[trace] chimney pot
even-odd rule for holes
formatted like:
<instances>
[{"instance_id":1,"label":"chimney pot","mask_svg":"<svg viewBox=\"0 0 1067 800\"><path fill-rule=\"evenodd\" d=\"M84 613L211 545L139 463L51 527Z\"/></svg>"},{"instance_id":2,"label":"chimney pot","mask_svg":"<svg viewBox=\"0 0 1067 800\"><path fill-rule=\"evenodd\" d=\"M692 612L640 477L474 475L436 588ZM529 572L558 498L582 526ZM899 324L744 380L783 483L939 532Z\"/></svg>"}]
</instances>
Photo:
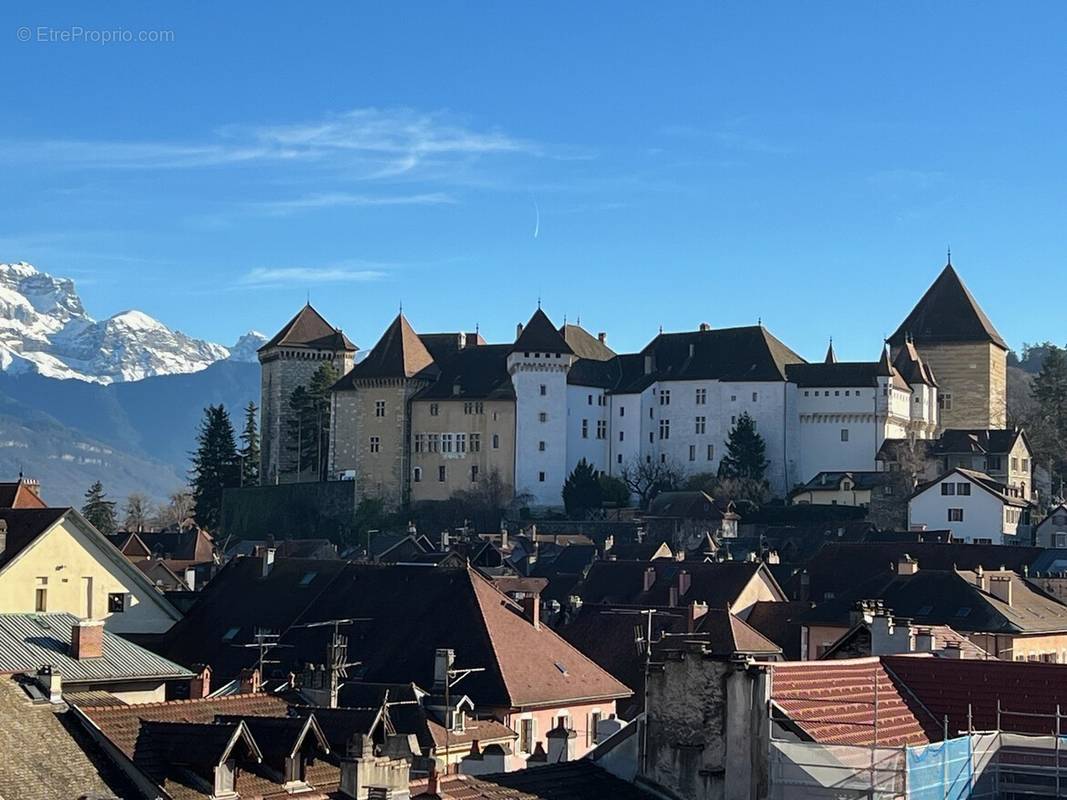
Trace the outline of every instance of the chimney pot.
<instances>
[{"instance_id":1,"label":"chimney pot","mask_svg":"<svg viewBox=\"0 0 1067 800\"><path fill-rule=\"evenodd\" d=\"M700 332L707 332L711 330L711 325L706 322L701 322L699 326Z\"/></svg>"},{"instance_id":2,"label":"chimney pot","mask_svg":"<svg viewBox=\"0 0 1067 800\"><path fill-rule=\"evenodd\" d=\"M904 554L897 562L897 573L900 575L913 575L917 573L919 569L918 561L914 559L908 554Z\"/></svg>"},{"instance_id":3,"label":"chimney pot","mask_svg":"<svg viewBox=\"0 0 1067 800\"><path fill-rule=\"evenodd\" d=\"M276 554L276 549L272 546L264 547L261 553L261 577L265 578L269 576L272 570Z\"/></svg>"},{"instance_id":4,"label":"chimney pot","mask_svg":"<svg viewBox=\"0 0 1067 800\"><path fill-rule=\"evenodd\" d=\"M656 572L655 568L650 566L646 568L643 574L643 592L647 592L651 590L656 578Z\"/></svg>"},{"instance_id":5,"label":"chimney pot","mask_svg":"<svg viewBox=\"0 0 1067 800\"><path fill-rule=\"evenodd\" d=\"M1010 576L995 575L991 578L989 591L993 596L1011 606L1013 599L1013 582Z\"/></svg>"},{"instance_id":6,"label":"chimney pot","mask_svg":"<svg viewBox=\"0 0 1067 800\"><path fill-rule=\"evenodd\" d=\"M87 620L79 620L71 629L71 656L78 660L101 657L103 648L103 622L99 620Z\"/></svg>"},{"instance_id":7,"label":"chimney pot","mask_svg":"<svg viewBox=\"0 0 1067 800\"><path fill-rule=\"evenodd\" d=\"M516 325L516 340L520 337L524 329L524 325L521 322Z\"/></svg>"},{"instance_id":8,"label":"chimney pot","mask_svg":"<svg viewBox=\"0 0 1067 800\"><path fill-rule=\"evenodd\" d=\"M607 335L606 332L599 332L598 335L598 341L602 344L606 343L606 339Z\"/></svg>"},{"instance_id":9,"label":"chimney pot","mask_svg":"<svg viewBox=\"0 0 1067 800\"><path fill-rule=\"evenodd\" d=\"M522 600L523 616L533 625L535 629L540 629L540 597L536 595L531 596L527 595Z\"/></svg>"}]
</instances>

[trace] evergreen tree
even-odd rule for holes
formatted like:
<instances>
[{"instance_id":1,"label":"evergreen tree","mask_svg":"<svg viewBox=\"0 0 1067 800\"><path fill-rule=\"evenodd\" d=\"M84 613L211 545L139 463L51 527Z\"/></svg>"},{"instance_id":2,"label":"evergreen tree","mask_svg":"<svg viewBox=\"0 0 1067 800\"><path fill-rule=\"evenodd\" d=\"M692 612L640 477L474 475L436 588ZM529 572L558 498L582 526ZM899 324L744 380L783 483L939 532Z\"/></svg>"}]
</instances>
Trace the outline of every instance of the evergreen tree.
<instances>
[{"instance_id":1,"label":"evergreen tree","mask_svg":"<svg viewBox=\"0 0 1067 800\"><path fill-rule=\"evenodd\" d=\"M598 478L601 490L603 504L604 503L616 508L625 508L630 505L631 497L630 489L621 478L602 473Z\"/></svg>"},{"instance_id":2,"label":"evergreen tree","mask_svg":"<svg viewBox=\"0 0 1067 800\"><path fill-rule=\"evenodd\" d=\"M738 418L736 423L730 432L727 442L727 452L720 461L719 470L719 478L744 479L763 481L768 462L765 457L766 447L763 439L756 430L754 421L748 413L744 412Z\"/></svg>"},{"instance_id":3,"label":"evergreen tree","mask_svg":"<svg viewBox=\"0 0 1067 800\"><path fill-rule=\"evenodd\" d=\"M341 376L331 361L324 361L313 375L308 386L309 420L315 433L313 440L313 461L308 465L314 467L319 480L326 480L329 448L329 437L331 417L331 388Z\"/></svg>"},{"instance_id":4,"label":"evergreen tree","mask_svg":"<svg viewBox=\"0 0 1067 800\"><path fill-rule=\"evenodd\" d=\"M116 502L107 499L101 481L95 481L85 494L85 502L81 510L85 518L98 530L104 534L110 534L115 532L117 528L116 511Z\"/></svg>"},{"instance_id":5,"label":"evergreen tree","mask_svg":"<svg viewBox=\"0 0 1067 800\"><path fill-rule=\"evenodd\" d=\"M258 409L255 403L250 401L245 409L245 424L240 438L241 446L239 453L241 460L241 486L254 486L259 484L260 440L258 428Z\"/></svg>"},{"instance_id":6,"label":"evergreen tree","mask_svg":"<svg viewBox=\"0 0 1067 800\"><path fill-rule=\"evenodd\" d=\"M212 532L217 531L221 520L223 489L240 486L240 467L232 424L224 405L206 407L197 437L198 449L192 456L191 480L195 505L195 519L198 525Z\"/></svg>"},{"instance_id":7,"label":"evergreen tree","mask_svg":"<svg viewBox=\"0 0 1067 800\"><path fill-rule=\"evenodd\" d=\"M603 500L603 491L592 466L583 457L566 480L562 490L562 495L567 514L573 517L583 517L600 508Z\"/></svg>"},{"instance_id":8,"label":"evergreen tree","mask_svg":"<svg viewBox=\"0 0 1067 800\"><path fill-rule=\"evenodd\" d=\"M1061 495L1064 478L1067 473L1067 461L1064 454L1067 449L1067 356L1061 348L1049 344L1044 357L1040 371L1033 381L1032 394L1038 406L1039 425L1034 426L1032 438L1037 440L1034 444L1037 458L1048 466L1053 479L1053 486Z\"/></svg>"},{"instance_id":9,"label":"evergreen tree","mask_svg":"<svg viewBox=\"0 0 1067 800\"><path fill-rule=\"evenodd\" d=\"M309 452L314 452L308 441L313 441L313 431L309 421L310 402L306 388L299 384L291 393L288 402L290 415L287 424L285 449L286 457L286 472L300 474L306 469L309 462Z\"/></svg>"}]
</instances>

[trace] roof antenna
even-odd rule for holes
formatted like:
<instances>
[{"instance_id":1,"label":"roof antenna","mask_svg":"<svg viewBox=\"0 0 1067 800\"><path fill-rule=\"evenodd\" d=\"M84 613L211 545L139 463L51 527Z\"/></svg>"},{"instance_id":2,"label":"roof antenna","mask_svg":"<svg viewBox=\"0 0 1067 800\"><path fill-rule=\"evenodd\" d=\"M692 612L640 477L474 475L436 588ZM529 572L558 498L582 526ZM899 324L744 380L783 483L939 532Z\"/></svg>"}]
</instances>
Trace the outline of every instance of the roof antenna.
<instances>
[{"instance_id":1,"label":"roof antenna","mask_svg":"<svg viewBox=\"0 0 1067 800\"><path fill-rule=\"evenodd\" d=\"M951 257L951 248L952 247L948 246L947 251L947 264L948 266L952 266Z\"/></svg>"},{"instance_id":2,"label":"roof antenna","mask_svg":"<svg viewBox=\"0 0 1067 800\"><path fill-rule=\"evenodd\" d=\"M757 322L758 326L762 327L762 318L760 317L758 317Z\"/></svg>"},{"instance_id":3,"label":"roof antenna","mask_svg":"<svg viewBox=\"0 0 1067 800\"><path fill-rule=\"evenodd\" d=\"M306 289L306 305L310 306L310 288Z\"/></svg>"},{"instance_id":4,"label":"roof antenna","mask_svg":"<svg viewBox=\"0 0 1067 800\"><path fill-rule=\"evenodd\" d=\"M403 316L403 305L402 300L400 300L399 305L399 314Z\"/></svg>"}]
</instances>

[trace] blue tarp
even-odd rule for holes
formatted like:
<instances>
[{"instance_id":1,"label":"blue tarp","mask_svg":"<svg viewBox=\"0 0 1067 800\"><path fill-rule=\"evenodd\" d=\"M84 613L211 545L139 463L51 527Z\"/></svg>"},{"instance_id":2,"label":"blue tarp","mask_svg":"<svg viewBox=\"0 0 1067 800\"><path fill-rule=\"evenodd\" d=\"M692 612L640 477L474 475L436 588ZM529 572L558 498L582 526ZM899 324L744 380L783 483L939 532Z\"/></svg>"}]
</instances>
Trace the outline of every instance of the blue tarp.
<instances>
[{"instance_id":1,"label":"blue tarp","mask_svg":"<svg viewBox=\"0 0 1067 800\"><path fill-rule=\"evenodd\" d=\"M906 759L906 775L907 797L911 800L964 800L970 797L972 782L972 758L971 737L964 736L935 744L907 748Z\"/></svg>"}]
</instances>

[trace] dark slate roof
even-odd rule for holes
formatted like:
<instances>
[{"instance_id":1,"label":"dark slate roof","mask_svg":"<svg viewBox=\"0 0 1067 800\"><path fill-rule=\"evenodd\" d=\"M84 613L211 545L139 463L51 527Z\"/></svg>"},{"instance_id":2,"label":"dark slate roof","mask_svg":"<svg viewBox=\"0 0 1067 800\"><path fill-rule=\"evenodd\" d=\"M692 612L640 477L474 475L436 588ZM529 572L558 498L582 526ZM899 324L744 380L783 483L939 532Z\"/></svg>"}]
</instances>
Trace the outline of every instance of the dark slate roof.
<instances>
[{"instance_id":1,"label":"dark slate roof","mask_svg":"<svg viewBox=\"0 0 1067 800\"><path fill-rule=\"evenodd\" d=\"M900 349L893 363L894 368L898 371L907 383L912 386L923 385L938 386L931 368L922 359L914 345L911 341L907 341Z\"/></svg>"},{"instance_id":2,"label":"dark slate roof","mask_svg":"<svg viewBox=\"0 0 1067 800\"><path fill-rule=\"evenodd\" d=\"M763 568L761 562L683 562L657 560L650 562L600 561L594 563L584 581L577 587L576 592L585 603L620 605L669 606L671 588L678 585L679 573L685 570L689 575L689 590L679 596L679 603L686 604L695 601L702 602L713 608L724 608L735 603L742 592ZM656 573L650 590L644 591L644 575L649 568Z\"/></svg>"},{"instance_id":3,"label":"dark slate roof","mask_svg":"<svg viewBox=\"0 0 1067 800\"><path fill-rule=\"evenodd\" d=\"M660 334L642 350L642 356L652 356L652 374L655 380L704 380L715 379L727 381L786 381L786 366L806 362L760 325L678 333Z\"/></svg>"},{"instance_id":4,"label":"dark slate roof","mask_svg":"<svg viewBox=\"0 0 1067 800\"><path fill-rule=\"evenodd\" d=\"M511 399L516 396L507 367L507 358L512 346L506 345L481 345L460 350L439 363L440 373L435 382L419 392L415 399Z\"/></svg>"},{"instance_id":5,"label":"dark slate roof","mask_svg":"<svg viewBox=\"0 0 1067 800\"><path fill-rule=\"evenodd\" d=\"M1007 345L964 284L952 265L948 264L894 334L890 337L889 342L896 347L902 345L909 339L920 345L953 342L990 342L1007 351Z\"/></svg>"},{"instance_id":6,"label":"dark slate roof","mask_svg":"<svg viewBox=\"0 0 1067 800\"><path fill-rule=\"evenodd\" d=\"M71 655L72 628L78 621L75 616L65 613L23 614L0 614L0 673L33 672L43 664L50 664L62 676L65 683L93 683L145 679L189 679L195 676L190 671L106 630L103 631L102 654L99 658L77 659Z\"/></svg>"},{"instance_id":7,"label":"dark slate roof","mask_svg":"<svg viewBox=\"0 0 1067 800\"><path fill-rule=\"evenodd\" d=\"M446 332L441 333L418 334L419 339L430 353L435 362L440 362L453 356L462 349L486 345L486 340L477 332ZM463 337L463 347L460 346L460 337Z\"/></svg>"},{"instance_id":8,"label":"dark slate roof","mask_svg":"<svg viewBox=\"0 0 1067 800\"><path fill-rule=\"evenodd\" d=\"M722 521L727 515L734 513L730 505L719 502L702 491L670 491L658 493L649 507L648 516L690 519L698 519Z\"/></svg>"},{"instance_id":9,"label":"dark slate roof","mask_svg":"<svg viewBox=\"0 0 1067 800\"><path fill-rule=\"evenodd\" d=\"M579 358L600 361L607 361L617 356L615 352L596 336L594 336L579 325L565 324L560 328L560 332L573 351Z\"/></svg>"},{"instance_id":10,"label":"dark slate roof","mask_svg":"<svg viewBox=\"0 0 1067 800\"><path fill-rule=\"evenodd\" d=\"M976 486L992 495L1005 504L1023 508L1031 506L1029 502L1021 498L1013 496L1006 485L997 481L985 473L967 469L961 467L957 467L932 480L919 484L915 489L911 496L914 497L935 487L950 475L957 474L969 480Z\"/></svg>"},{"instance_id":11,"label":"dark slate roof","mask_svg":"<svg viewBox=\"0 0 1067 800\"><path fill-rule=\"evenodd\" d=\"M653 795L642 790L633 784L616 777L586 759L523 769L508 773L476 777L464 775L452 775L442 778L436 795L425 794L425 782L413 783L411 789L412 800L433 797L437 800L608 800L652 800Z\"/></svg>"},{"instance_id":12,"label":"dark slate roof","mask_svg":"<svg viewBox=\"0 0 1067 800\"><path fill-rule=\"evenodd\" d=\"M510 351L543 352L574 354L572 349L541 308L538 308L523 329L512 346Z\"/></svg>"},{"instance_id":13,"label":"dark slate roof","mask_svg":"<svg viewBox=\"0 0 1067 800\"><path fill-rule=\"evenodd\" d=\"M786 372L788 378L800 388L813 387L877 387L880 367L880 362L835 362L831 363L812 363L787 365Z\"/></svg>"},{"instance_id":14,"label":"dark slate roof","mask_svg":"<svg viewBox=\"0 0 1067 800\"><path fill-rule=\"evenodd\" d=\"M61 519L71 509L63 508L0 508L0 520L7 524L6 548L0 553L0 570L4 567L42 534Z\"/></svg>"},{"instance_id":15,"label":"dark slate roof","mask_svg":"<svg viewBox=\"0 0 1067 800\"><path fill-rule=\"evenodd\" d=\"M568 384L606 389L614 389L619 385L622 378L622 370L621 357L616 357L609 360L602 360L586 358L579 358L572 366L568 372L567 379Z\"/></svg>"},{"instance_id":16,"label":"dark slate roof","mask_svg":"<svg viewBox=\"0 0 1067 800\"><path fill-rule=\"evenodd\" d=\"M851 480L855 489L862 490L871 489L886 483L891 476L888 472L865 471L839 472L824 471L816 474L811 480L789 493L793 495L807 491L816 491L837 490L846 478Z\"/></svg>"},{"instance_id":17,"label":"dark slate roof","mask_svg":"<svg viewBox=\"0 0 1067 800\"><path fill-rule=\"evenodd\" d=\"M340 330L333 327L308 303L272 338L258 349L260 353L275 347L295 347L324 350L340 350L352 352L358 349Z\"/></svg>"},{"instance_id":18,"label":"dark slate roof","mask_svg":"<svg viewBox=\"0 0 1067 800\"><path fill-rule=\"evenodd\" d=\"M353 388L359 379L428 377L436 372L433 358L403 314L398 314L368 355L334 385L335 390Z\"/></svg>"},{"instance_id":19,"label":"dark slate roof","mask_svg":"<svg viewBox=\"0 0 1067 800\"><path fill-rule=\"evenodd\" d=\"M765 637L780 647L787 660L799 660L801 653L801 624L798 618L811 608L811 603L800 601L779 602L771 601L756 601L745 622Z\"/></svg>"},{"instance_id":20,"label":"dark slate roof","mask_svg":"<svg viewBox=\"0 0 1067 800\"><path fill-rule=\"evenodd\" d=\"M1026 436L1021 430L1013 429L945 429L940 437L931 443L931 454L998 454L1005 455L1010 452L1019 436Z\"/></svg>"}]
</instances>

